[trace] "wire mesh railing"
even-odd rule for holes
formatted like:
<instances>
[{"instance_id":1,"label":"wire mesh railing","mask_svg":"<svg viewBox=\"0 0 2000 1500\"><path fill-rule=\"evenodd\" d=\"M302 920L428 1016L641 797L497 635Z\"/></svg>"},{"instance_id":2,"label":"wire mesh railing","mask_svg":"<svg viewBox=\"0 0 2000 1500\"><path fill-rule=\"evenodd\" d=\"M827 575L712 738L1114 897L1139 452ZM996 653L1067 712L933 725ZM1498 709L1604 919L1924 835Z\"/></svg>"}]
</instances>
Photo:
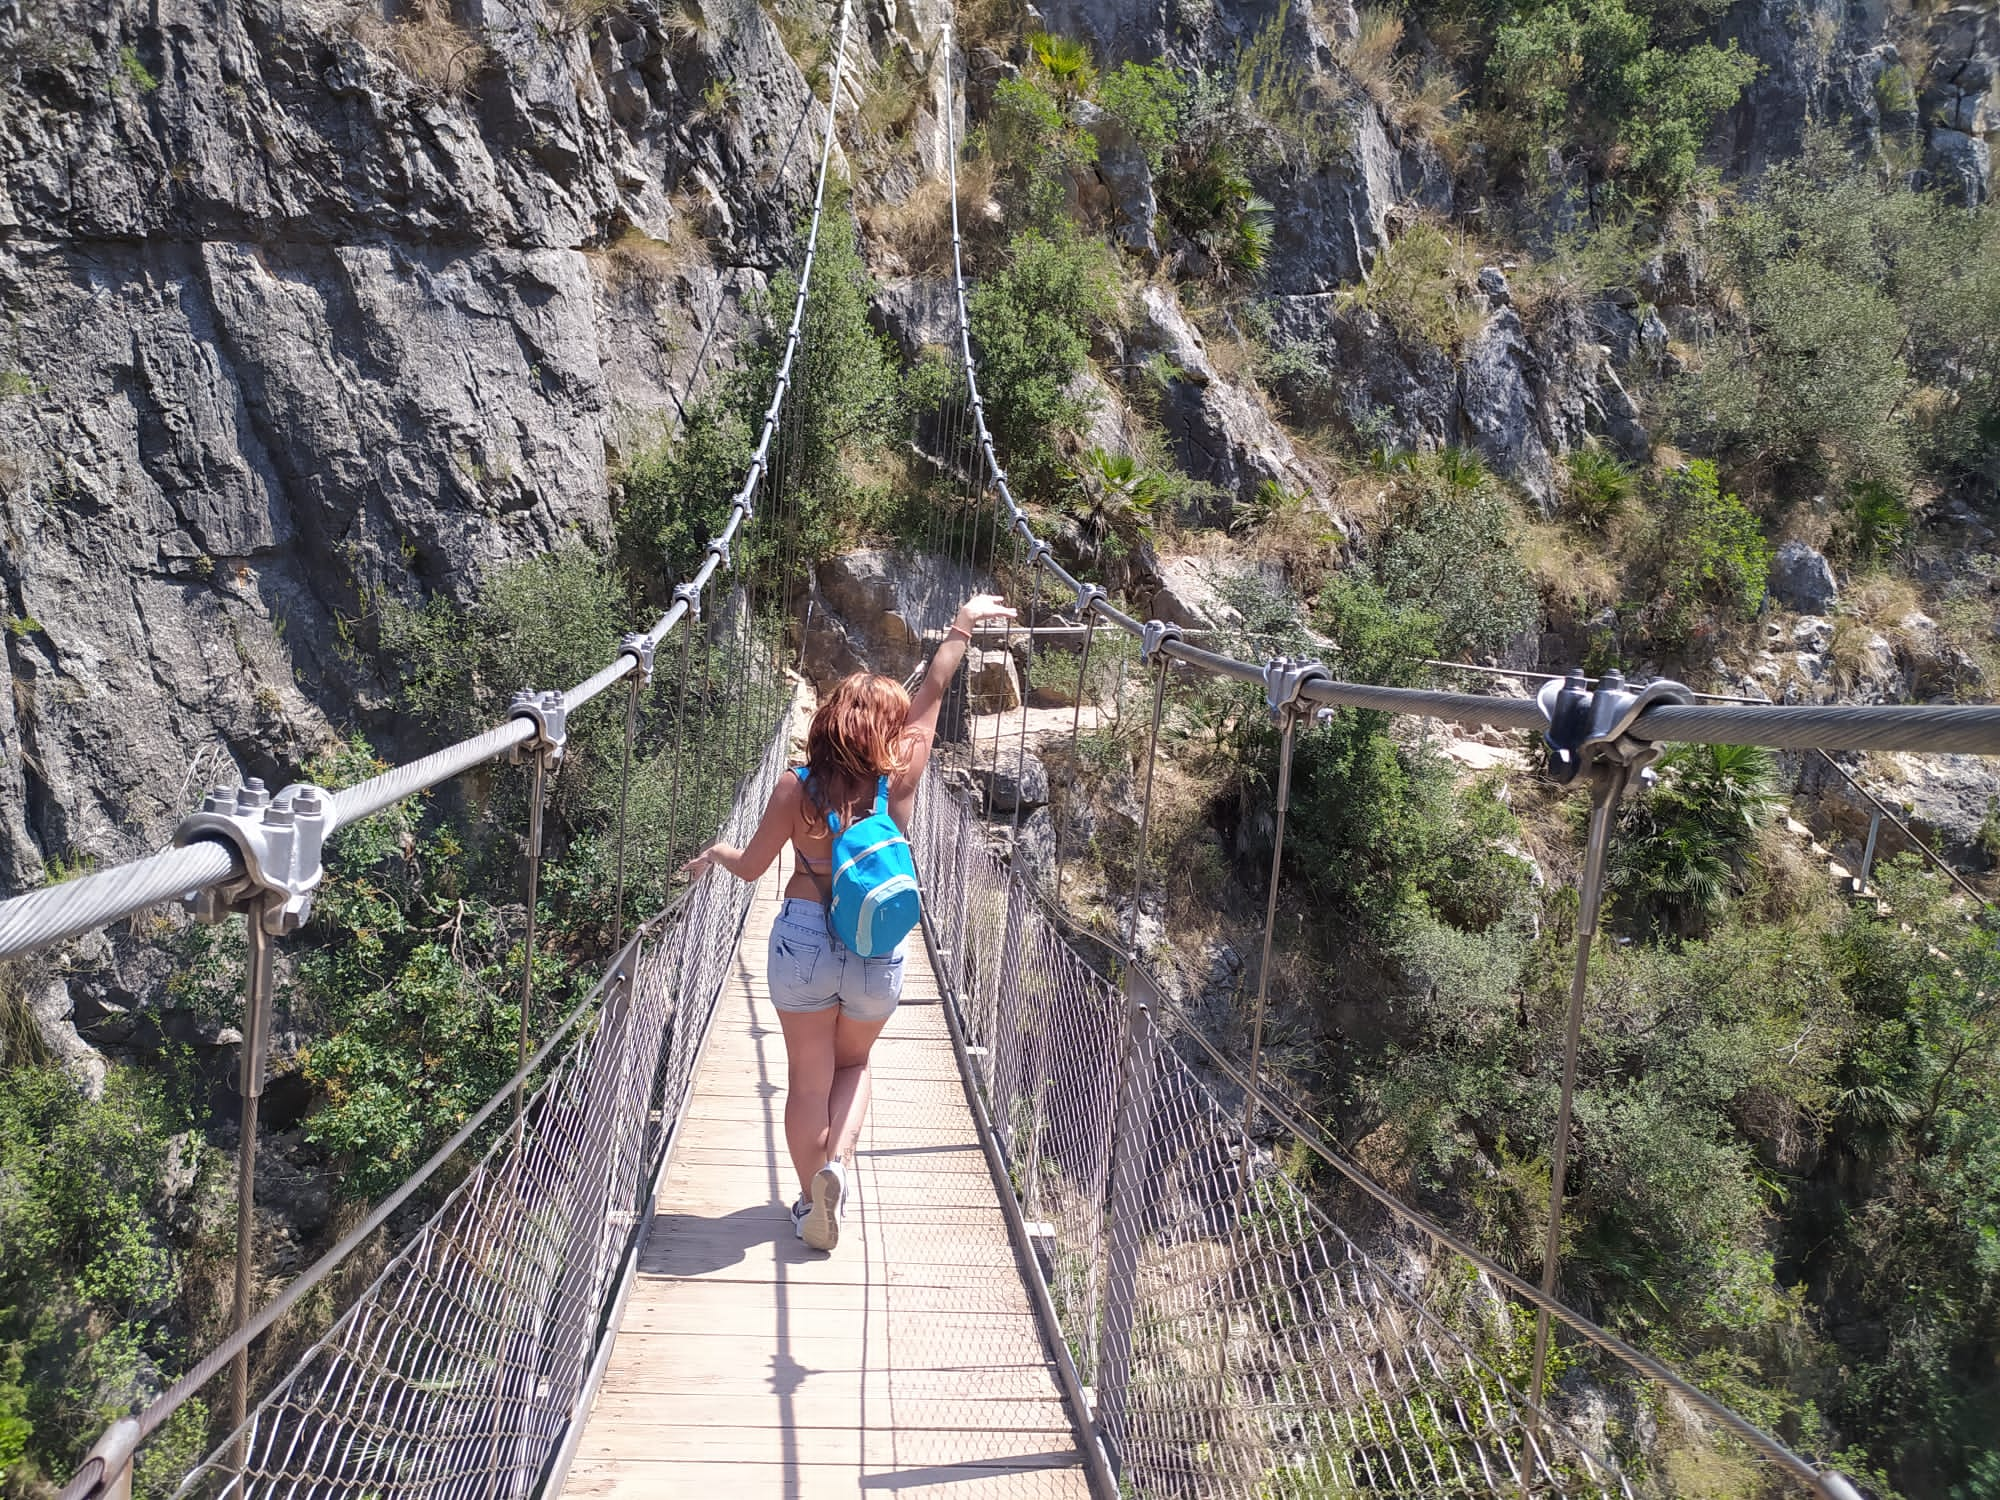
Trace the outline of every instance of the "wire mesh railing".
<instances>
[{"instance_id":1,"label":"wire mesh railing","mask_svg":"<svg viewBox=\"0 0 2000 1500\"><path fill-rule=\"evenodd\" d=\"M751 888L711 873L671 910L642 927L609 975L591 1032L552 1068L521 1117L329 1330L180 1487L179 1495L227 1497L308 1493L321 1497L492 1496L533 1494L589 1400L591 1363L650 1208L652 1190L693 1083L696 1063L750 903ZM738 792L721 836L743 838L754 827L790 749L783 722Z\"/></svg>"},{"instance_id":2,"label":"wire mesh railing","mask_svg":"<svg viewBox=\"0 0 2000 1500\"><path fill-rule=\"evenodd\" d=\"M1622 1478L1548 1413L1532 1425L1496 1360L1511 1359L1514 1330L1492 1292L1473 1281L1454 1287L1454 1321L1440 1313L1436 1286L1449 1267L1391 1267L1364 1253L1256 1146L1246 1153L1241 1122L1162 1039L1152 1011L1086 965L1038 897L985 845L977 809L934 776L926 780L915 819L919 865L931 908L941 986L960 1029L1079 1383L1092 1391L1096 1429L1115 1459L1122 1491L1137 1496L1488 1495L1518 1489L1559 1496L1631 1494Z\"/></svg>"}]
</instances>

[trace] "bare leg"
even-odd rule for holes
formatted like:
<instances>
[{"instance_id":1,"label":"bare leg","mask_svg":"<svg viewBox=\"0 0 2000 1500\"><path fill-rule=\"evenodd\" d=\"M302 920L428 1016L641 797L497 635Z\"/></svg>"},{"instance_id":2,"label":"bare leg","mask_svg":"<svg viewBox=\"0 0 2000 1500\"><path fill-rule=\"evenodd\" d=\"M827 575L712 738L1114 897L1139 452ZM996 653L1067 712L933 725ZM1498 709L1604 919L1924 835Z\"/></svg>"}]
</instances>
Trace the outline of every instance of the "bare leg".
<instances>
[{"instance_id":1,"label":"bare leg","mask_svg":"<svg viewBox=\"0 0 2000 1500\"><path fill-rule=\"evenodd\" d=\"M830 1148L832 1155L846 1159L851 1155L860 1133L871 1094L869 1067L870 1050L887 1021L857 1022L843 1017L838 1021L832 1040L833 1071L830 1083L828 1106Z\"/></svg>"},{"instance_id":2,"label":"bare leg","mask_svg":"<svg viewBox=\"0 0 2000 1500\"><path fill-rule=\"evenodd\" d=\"M812 1176L830 1159L830 1098L836 1078L835 1041L838 1006L811 1013L778 1012L786 1046L788 1077L785 1110L786 1143L799 1180L801 1197L809 1193Z\"/></svg>"}]
</instances>

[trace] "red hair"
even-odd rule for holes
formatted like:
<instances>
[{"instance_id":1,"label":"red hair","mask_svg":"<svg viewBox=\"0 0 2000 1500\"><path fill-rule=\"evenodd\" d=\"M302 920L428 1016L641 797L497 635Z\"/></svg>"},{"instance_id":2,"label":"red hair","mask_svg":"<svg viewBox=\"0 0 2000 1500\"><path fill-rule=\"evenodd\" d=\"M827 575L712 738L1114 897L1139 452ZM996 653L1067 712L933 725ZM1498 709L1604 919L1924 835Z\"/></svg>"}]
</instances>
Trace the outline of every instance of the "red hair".
<instances>
[{"instance_id":1,"label":"red hair","mask_svg":"<svg viewBox=\"0 0 2000 1500\"><path fill-rule=\"evenodd\" d=\"M806 739L807 793L822 822L835 797L873 787L878 777L897 774L905 767L901 744L911 705L910 693L895 678L863 672L846 676L828 694L814 714Z\"/></svg>"}]
</instances>

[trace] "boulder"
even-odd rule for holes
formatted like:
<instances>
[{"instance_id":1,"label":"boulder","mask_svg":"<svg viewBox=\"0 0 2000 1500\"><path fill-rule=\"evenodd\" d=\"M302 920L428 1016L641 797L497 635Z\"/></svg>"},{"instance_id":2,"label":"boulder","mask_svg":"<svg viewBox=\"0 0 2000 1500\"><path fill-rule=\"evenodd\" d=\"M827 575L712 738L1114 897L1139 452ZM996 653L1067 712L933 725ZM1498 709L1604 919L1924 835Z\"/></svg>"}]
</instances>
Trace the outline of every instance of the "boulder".
<instances>
[{"instance_id":1,"label":"boulder","mask_svg":"<svg viewBox=\"0 0 2000 1500\"><path fill-rule=\"evenodd\" d=\"M1123 248L1151 265L1159 259L1159 246L1153 231L1158 208L1150 165L1145 152L1121 120L1092 104L1078 105L1077 120L1093 136L1097 144L1096 179L1107 206L1113 236Z\"/></svg>"},{"instance_id":2,"label":"boulder","mask_svg":"<svg viewBox=\"0 0 2000 1500\"><path fill-rule=\"evenodd\" d=\"M1032 752L1022 753L1017 748L1003 743L998 750L995 762L980 767L975 771L994 813L1005 813L1042 807L1049 802L1049 779L1045 764Z\"/></svg>"},{"instance_id":3,"label":"boulder","mask_svg":"<svg viewBox=\"0 0 2000 1500\"><path fill-rule=\"evenodd\" d=\"M1823 615L1830 613L1839 596L1838 583L1832 567L1823 554L1801 541L1794 539L1782 543L1775 553L1770 572L1769 587L1772 597L1786 607L1806 614Z\"/></svg>"},{"instance_id":4,"label":"boulder","mask_svg":"<svg viewBox=\"0 0 2000 1500\"><path fill-rule=\"evenodd\" d=\"M1241 626L1245 617L1225 600L1219 585L1228 574L1212 560L1189 557L1164 558L1159 567L1160 584L1153 595L1148 611L1151 617L1187 628L1204 631Z\"/></svg>"},{"instance_id":5,"label":"boulder","mask_svg":"<svg viewBox=\"0 0 2000 1500\"><path fill-rule=\"evenodd\" d=\"M1011 652L1004 650L980 650L969 653L967 659L967 679L971 711L976 714L1010 713L1021 706L1020 685Z\"/></svg>"}]
</instances>

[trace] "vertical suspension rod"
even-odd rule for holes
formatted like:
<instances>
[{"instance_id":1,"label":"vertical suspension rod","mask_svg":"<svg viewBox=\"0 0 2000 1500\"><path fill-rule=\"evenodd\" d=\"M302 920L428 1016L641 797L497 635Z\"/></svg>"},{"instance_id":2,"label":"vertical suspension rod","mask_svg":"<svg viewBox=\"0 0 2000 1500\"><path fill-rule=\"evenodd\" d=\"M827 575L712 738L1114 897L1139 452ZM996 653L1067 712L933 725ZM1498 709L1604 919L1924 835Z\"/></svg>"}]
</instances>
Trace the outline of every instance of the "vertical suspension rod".
<instances>
[{"instance_id":1,"label":"vertical suspension rod","mask_svg":"<svg viewBox=\"0 0 2000 1500\"><path fill-rule=\"evenodd\" d=\"M1163 711L1167 666L1167 658L1162 654L1158 656L1154 698L1148 740L1146 771L1143 788L1138 848L1135 861L1133 885L1133 904L1128 919L1124 946L1128 964L1137 959L1136 942L1138 921L1145 884L1145 871L1148 849L1150 815L1159 732Z\"/></svg>"},{"instance_id":2,"label":"vertical suspension rod","mask_svg":"<svg viewBox=\"0 0 2000 1500\"><path fill-rule=\"evenodd\" d=\"M1258 985L1253 1015L1253 1034L1248 1066L1236 1213L1239 1221L1244 1213L1251 1176L1252 1134L1259 1095L1258 1090L1273 951L1275 919L1288 812L1298 710L1287 706L1282 715L1274 843L1269 876Z\"/></svg>"},{"instance_id":3,"label":"vertical suspension rod","mask_svg":"<svg viewBox=\"0 0 2000 1500\"><path fill-rule=\"evenodd\" d=\"M526 888L526 920L519 995L519 1021L517 1041L517 1068L527 1061L532 1011L533 965L537 939L537 913L544 832L544 806L548 755L545 750L537 749L530 762L530 784L528 818L528 866ZM522 1125L525 1082L514 1089L514 1117L517 1133Z\"/></svg>"},{"instance_id":4,"label":"vertical suspension rod","mask_svg":"<svg viewBox=\"0 0 2000 1500\"><path fill-rule=\"evenodd\" d=\"M265 924L266 911L276 899L267 895L250 901L244 909L247 944L244 989L244 1022L239 1073L241 1104L239 1151L235 1285L233 1290L232 1331L243 1329L251 1317L255 1256L255 1186L260 1108L272 1016L273 939ZM233 1359L231 1395L232 1429L240 1430L247 1414L250 1372L247 1344ZM247 1457L239 1442L232 1451L233 1464L240 1468Z\"/></svg>"},{"instance_id":5,"label":"vertical suspension rod","mask_svg":"<svg viewBox=\"0 0 2000 1500\"><path fill-rule=\"evenodd\" d=\"M1618 804L1631 774L1624 764L1605 761L1592 769L1592 799L1584 863L1580 874L1576 956L1566 1016L1563 1071L1552 1159L1549 1208L1545 1233L1541 1288L1545 1297L1554 1298L1559 1277L1562 1215L1566 1170L1573 1125L1573 1102L1590 955L1601 906L1610 838ZM1524 1491L1532 1493L1551 1324L1547 1308L1538 1306L1521 1470Z\"/></svg>"}]
</instances>

